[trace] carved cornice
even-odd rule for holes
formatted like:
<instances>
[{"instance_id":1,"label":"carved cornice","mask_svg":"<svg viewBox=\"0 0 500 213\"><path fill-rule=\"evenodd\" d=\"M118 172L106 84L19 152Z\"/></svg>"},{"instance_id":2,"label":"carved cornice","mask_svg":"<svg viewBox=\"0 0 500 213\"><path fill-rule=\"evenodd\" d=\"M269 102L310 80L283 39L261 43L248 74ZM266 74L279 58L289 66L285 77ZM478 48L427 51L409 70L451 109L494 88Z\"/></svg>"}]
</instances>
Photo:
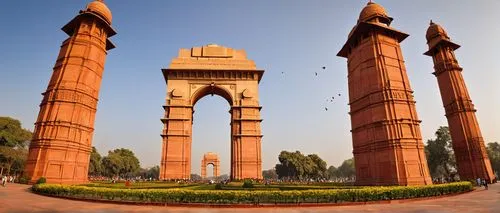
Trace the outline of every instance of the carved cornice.
<instances>
[{"instance_id":1,"label":"carved cornice","mask_svg":"<svg viewBox=\"0 0 500 213\"><path fill-rule=\"evenodd\" d=\"M359 146L355 145L353 147L353 153L355 154L367 152L371 152L376 150L385 149L392 149L396 148L405 149L421 149L423 150L425 146L424 145L420 139L412 138L398 138L396 139L388 139L373 141Z\"/></svg>"},{"instance_id":2,"label":"carved cornice","mask_svg":"<svg viewBox=\"0 0 500 213\"><path fill-rule=\"evenodd\" d=\"M53 150L63 150L61 151L76 150L83 151L89 153L91 152L92 148L86 144L82 144L82 143L71 140L58 139L54 138L37 138L30 143L30 149L37 148L50 148Z\"/></svg>"},{"instance_id":3,"label":"carved cornice","mask_svg":"<svg viewBox=\"0 0 500 213\"><path fill-rule=\"evenodd\" d=\"M402 102L412 104L417 103L413 99L413 91L409 90L396 89L390 88L382 88L382 89L369 93L361 97L355 99L350 102L351 110L350 114L353 114L373 105L388 102Z\"/></svg>"},{"instance_id":4,"label":"carved cornice","mask_svg":"<svg viewBox=\"0 0 500 213\"><path fill-rule=\"evenodd\" d=\"M78 123L66 121L50 121L45 120L41 121L35 122L35 124L37 127L37 131L41 131L41 128L45 128L46 127L50 128L54 128L58 126L69 127L67 128L77 129L86 132L93 132L94 130L94 128L89 126L82 125Z\"/></svg>"},{"instance_id":5,"label":"carved cornice","mask_svg":"<svg viewBox=\"0 0 500 213\"><path fill-rule=\"evenodd\" d=\"M164 117L166 118L162 118L160 119L162 123L166 124L169 121L189 121L192 119L188 118L170 118Z\"/></svg>"},{"instance_id":6,"label":"carved cornice","mask_svg":"<svg viewBox=\"0 0 500 213\"><path fill-rule=\"evenodd\" d=\"M41 94L45 96L44 97L40 105L41 106L46 105L51 102L62 102L78 104L85 106L91 109L95 112L96 111L98 99L84 92L79 91L74 89L60 89L60 87L57 89L51 89Z\"/></svg>"},{"instance_id":7,"label":"carved cornice","mask_svg":"<svg viewBox=\"0 0 500 213\"><path fill-rule=\"evenodd\" d=\"M462 71L463 69L461 68L456 60L450 61L452 60L446 60L434 65L435 72L432 73L433 75L438 76L444 72L447 71Z\"/></svg>"},{"instance_id":8,"label":"carved cornice","mask_svg":"<svg viewBox=\"0 0 500 213\"><path fill-rule=\"evenodd\" d=\"M421 122L421 120L404 118L396 118L392 119L388 119L377 121L372 122L354 127L353 128L351 131L352 133L366 129L377 127L393 125L405 124L414 125L419 125Z\"/></svg>"},{"instance_id":9,"label":"carved cornice","mask_svg":"<svg viewBox=\"0 0 500 213\"><path fill-rule=\"evenodd\" d=\"M476 110L474 107L474 105L471 100L464 99L460 99L458 100L454 100L450 103L448 105L444 106L446 115L446 117L452 116L456 114L456 113L465 112L476 112Z\"/></svg>"},{"instance_id":10,"label":"carved cornice","mask_svg":"<svg viewBox=\"0 0 500 213\"><path fill-rule=\"evenodd\" d=\"M199 69L162 69L163 74L166 82L169 80L221 80L255 80L260 82L264 72L264 70L221 70Z\"/></svg>"}]
</instances>

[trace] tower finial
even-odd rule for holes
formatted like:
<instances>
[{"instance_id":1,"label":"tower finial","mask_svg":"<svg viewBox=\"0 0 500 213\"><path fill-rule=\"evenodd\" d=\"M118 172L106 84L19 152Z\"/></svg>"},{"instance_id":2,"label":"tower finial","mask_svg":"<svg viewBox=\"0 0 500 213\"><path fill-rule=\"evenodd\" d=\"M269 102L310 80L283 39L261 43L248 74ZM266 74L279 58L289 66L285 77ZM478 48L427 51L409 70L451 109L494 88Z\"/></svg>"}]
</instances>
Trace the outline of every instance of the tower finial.
<instances>
[{"instance_id":1,"label":"tower finial","mask_svg":"<svg viewBox=\"0 0 500 213\"><path fill-rule=\"evenodd\" d=\"M431 18L430 20L430 25L433 25L434 23Z\"/></svg>"}]
</instances>

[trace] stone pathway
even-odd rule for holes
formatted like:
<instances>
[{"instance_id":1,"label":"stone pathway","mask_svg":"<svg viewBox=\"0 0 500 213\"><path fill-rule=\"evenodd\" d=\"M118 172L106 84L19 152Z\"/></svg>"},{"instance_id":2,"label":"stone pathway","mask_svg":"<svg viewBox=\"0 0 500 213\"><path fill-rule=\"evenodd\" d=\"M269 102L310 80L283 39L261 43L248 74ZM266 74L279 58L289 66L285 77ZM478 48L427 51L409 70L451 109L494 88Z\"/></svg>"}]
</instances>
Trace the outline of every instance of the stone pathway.
<instances>
[{"instance_id":1,"label":"stone pathway","mask_svg":"<svg viewBox=\"0 0 500 213\"><path fill-rule=\"evenodd\" d=\"M261 212L283 212L300 213L333 212L388 212L393 213L398 212L433 213L458 212L462 213L469 212L500 212L500 183L491 185L487 191L483 188L479 188L473 192L454 196L418 201L409 201L400 203L382 204L375 204L351 206L312 207L262 208L212 208L178 207L144 206L101 203L88 202L54 198L33 194L28 190L29 186L16 184L9 184L5 187L0 187L0 212L89 212L109 213L122 212L175 212L184 213L197 212L204 213L225 212L229 213L236 212L252 213Z\"/></svg>"}]
</instances>

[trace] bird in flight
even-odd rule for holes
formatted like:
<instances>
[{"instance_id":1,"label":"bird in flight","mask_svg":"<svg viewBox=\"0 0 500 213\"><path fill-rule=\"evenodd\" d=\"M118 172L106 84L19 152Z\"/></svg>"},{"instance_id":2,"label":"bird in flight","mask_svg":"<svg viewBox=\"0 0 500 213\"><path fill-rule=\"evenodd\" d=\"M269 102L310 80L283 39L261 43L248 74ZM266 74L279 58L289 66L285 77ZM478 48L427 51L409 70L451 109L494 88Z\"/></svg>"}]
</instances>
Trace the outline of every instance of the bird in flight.
<instances>
[{"instance_id":1,"label":"bird in flight","mask_svg":"<svg viewBox=\"0 0 500 213\"><path fill-rule=\"evenodd\" d=\"M324 66L321 68L324 70L327 68Z\"/></svg>"},{"instance_id":2,"label":"bird in flight","mask_svg":"<svg viewBox=\"0 0 500 213\"><path fill-rule=\"evenodd\" d=\"M317 74L319 73L315 72L315 76L319 75Z\"/></svg>"}]
</instances>

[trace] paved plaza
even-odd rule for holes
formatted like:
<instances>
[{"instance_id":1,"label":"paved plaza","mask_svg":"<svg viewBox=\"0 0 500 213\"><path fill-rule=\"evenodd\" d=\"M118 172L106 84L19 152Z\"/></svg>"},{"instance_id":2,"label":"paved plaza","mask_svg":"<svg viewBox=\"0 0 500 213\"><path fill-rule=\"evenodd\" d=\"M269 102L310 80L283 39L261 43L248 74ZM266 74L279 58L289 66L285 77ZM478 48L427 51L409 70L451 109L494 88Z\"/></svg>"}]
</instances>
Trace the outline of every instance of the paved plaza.
<instances>
[{"instance_id":1,"label":"paved plaza","mask_svg":"<svg viewBox=\"0 0 500 213\"><path fill-rule=\"evenodd\" d=\"M293 213L318 212L417 212L421 213L430 212L434 213L457 212L463 213L468 212L500 212L500 184L490 185L489 191L482 188L478 188L473 192L452 196L427 200L416 201L394 202L390 204L376 204L349 206L307 207L296 207L276 208L272 207L260 208L213 208L179 207L144 206L101 203L78 201L48 197L34 194L30 192L27 185L10 184L5 187L0 187L0 212L97 212L102 213L125 212L180 212L184 213L195 212L205 213L220 212L246 212L250 213L261 212L289 212Z\"/></svg>"}]
</instances>

